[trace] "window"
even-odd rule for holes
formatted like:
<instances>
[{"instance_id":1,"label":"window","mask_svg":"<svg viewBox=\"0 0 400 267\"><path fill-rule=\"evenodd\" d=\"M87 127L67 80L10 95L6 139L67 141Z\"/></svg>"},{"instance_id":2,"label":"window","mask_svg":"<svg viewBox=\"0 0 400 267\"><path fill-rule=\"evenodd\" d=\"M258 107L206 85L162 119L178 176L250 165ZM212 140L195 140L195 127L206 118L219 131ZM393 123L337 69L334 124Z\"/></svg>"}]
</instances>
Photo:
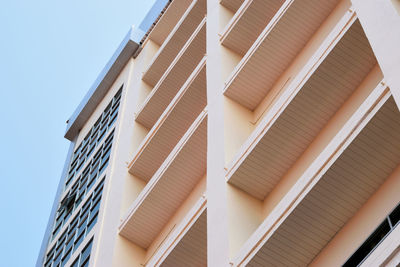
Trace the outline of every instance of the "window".
<instances>
[{"instance_id":1,"label":"window","mask_svg":"<svg viewBox=\"0 0 400 267\"><path fill-rule=\"evenodd\" d=\"M73 252L79 250L81 245L85 239L86 236L91 232L97 221L101 201L101 197L103 190L105 177L103 177L86 202L82 206L78 214L75 215L68 226L60 236L55 244L46 255L44 267L56 266L60 263L62 267L68 262ZM85 266L89 261L91 246L89 242L82 251L81 256L70 266Z\"/></svg>"},{"instance_id":2,"label":"window","mask_svg":"<svg viewBox=\"0 0 400 267\"><path fill-rule=\"evenodd\" d=\"M96 224L100 205L101 197L105 176L101 180L86 201L87 195L99 179L108 165L114 135L114 131L112 127L117 118L123 86L118 91L82 141L77 147L73 153L67 174L65 180L65 189L71 184L69 190L64 198L60 203L57 212L52 234L52 240L57 237L62 229L64 229L64 233L58 237L56 244L46 255L44 266L64 266L70 259L73 252L80 249L80 245ZM90 250L81 261L79 257L70 266L86 266L89 261ZM74 211L83 201L85 201L80 210L71 220L70 218ZM67 228L63 225L69 221ZM81 169L83 169L80 175L78 176Z\"/></svg>"},{"instance_id":3,"label":"window","mask_svg":"<svg viewBox=\"0 0 400 267\"><path fill-rule=\"evenodd\" d=\"M121 87L110 102L94 124L91 129L79 145L74 151L69 169L67 178L65 184L65 188L71 183L74 177L79 171L87 160L91 155L95 149L96 146L99 145L103 138L112 127L117 118L120 102L123 85Z\"/></svg>"},{"instance_id":4,"label":"window","mask_svg":"<svg viewBox=\"0 0 400 267\"><path fill-rule=\"evenodd\" d=\"M91 251L92 247L93 239L88 242L88 243L82 251L75 260L71 266L72 267L87 267L89 263Z\"/></svg>"},{"instance_id":5,"label":"window","mask_svg":"<svg viewBox=\"0 0 400 267\"><path fill-rule=\"evenodd\" d=\"M85 168L82 173L74 183L68 193L66 197L61 201L59 209L57 213L55 224L53 232L53 238L57 235L59 230L62 226L69 218L73 211L78 207L97 180L108 166L112 145L114 135L114 131L112 131L107 138L103 145L93 157L90 163Z\"/></svg>"},{"instance_id":6,"label":"window","mask_svg":"<svg viewBox=\"0 0 400 267\"><path fill-rule=\"evenodd\" d=\"M343 265L345 267L355 266L359 266L369 255L385 238L397 225L399 221L400 211L400 203L385 219L366 240Z\"/></svg>"}]
</instances>

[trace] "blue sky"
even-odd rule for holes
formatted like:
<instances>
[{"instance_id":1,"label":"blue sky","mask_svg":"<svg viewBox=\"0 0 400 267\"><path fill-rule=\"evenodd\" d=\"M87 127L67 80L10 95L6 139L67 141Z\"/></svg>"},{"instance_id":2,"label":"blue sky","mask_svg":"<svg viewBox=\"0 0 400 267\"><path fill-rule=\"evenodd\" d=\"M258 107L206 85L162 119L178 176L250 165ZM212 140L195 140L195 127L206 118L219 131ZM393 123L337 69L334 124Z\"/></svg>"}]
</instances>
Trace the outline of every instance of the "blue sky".
<instances>
[{"instance_id":1,"label":"blue sky","mask_svg":"<svg viewBox=\"0 0 400 267\"><path fill-rule=\"evenodd\" d=\"M69 142L63 138L67 120L132 25L139 25L154 1L126 0L109 1L99 0L80 1L76 0L63 1L39 0L14 0L2 2L0 9L0 97L1 127L0 136L2 152L0 156L0 209L1 213L0 228L0 266L34 266L36 260L67 151Z\"/></svg>"}]
</instances>

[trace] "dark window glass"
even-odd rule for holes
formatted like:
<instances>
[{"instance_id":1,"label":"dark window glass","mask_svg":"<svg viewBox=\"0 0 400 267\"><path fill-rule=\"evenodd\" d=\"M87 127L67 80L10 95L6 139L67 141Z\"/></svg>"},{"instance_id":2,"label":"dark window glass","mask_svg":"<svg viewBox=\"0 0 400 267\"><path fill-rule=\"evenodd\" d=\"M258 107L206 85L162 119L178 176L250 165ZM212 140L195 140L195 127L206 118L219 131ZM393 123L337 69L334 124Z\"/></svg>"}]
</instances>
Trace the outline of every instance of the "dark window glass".
<instances>
[{"instance_id":1,"label":"dark window glass","mask_svg":"<svg viewBox=\"0 0 400 267\"><path fill-rule=\"evenodd\" d=\"M54 262L50 260L46 261L46 263L44 265L44 267L51 267L51 264Z\"/></svg>"},{"instance_id":2,"label":"dark window glass","mask_svg":"<svg viewBox=\"0 0 400 267\"><path fill-rule=\"evenodd\" d=\"M91 213L89 220L89 222L87 228L87 233L89 233L92 229L96 223L97 221L98 216L98 212L94 213Z\"/></svg>"},{"instance_id":3,"label":"dark window glass","mask_svg":"<svg viewBox=\"0 0 400 267\"><path fill-rule=\"evenodd\" d=\"M81 262L83 262L87 261L90 255L91 250L92 246L92 241L93 240L89 241L85 248L82 250L81 255Z\"/></svg>"},{"instance_id":4,"label":"dark window glass","mask_svg":"<svg viewBox=\"0 0 400 267\"><path fill-rule=\"evenodd\" d=\"M91 179L88 181L87 187L87 191L90 191L91 188L94 184L96 180L97 175L92 175L94 176L89 178Z\"/></svg>"},{"instance_id":5,"label":"dark window glass","mask_svg":"<svg viewBox=\"0 0 400 267\"><path fill-rule=\"evenodd\" d=\"M70 259L74 251L79 250L79 246L84 240L88 232L96 225L103 187L104 185L105 176L103 176L101 180L91 195L82 206L78 214L77 214L72 218L68 227L59 237L57 243L46 255L45 267L55 267L64 266ZM88 264L90 255L90 247L85 247L80 254L81 260L76 261L75 265L70 266L84 266L81 264ZM64 205L69 201L67 196L62 203Z\"/></svg>"},{"instance_id":6,"label":"dark window glass","mask_svg":"<svg viewBox=\"0 0 400 267\"><path fill-rule=\"evenodd\" d=\"M76 250L82 242L84 238L84 234L82 232L80 236L79 234L74 244L74 249L72 250L76 251Z\"/></svg>"},{"instance_id":7,"label":"dark window glass","mask_svg":"<svg viewBox=\"0 0 400 267\"><path fill-rule=\"evenodd\" d=\"M368 255L379 243L386 235L390 230L390 226L388 222L388 220L385 220L371 235L360 247L348 260L343 266L345 267L358 266Z\"/></svg>"},{"instance_id":8,"label":"dark window glass","mask_svg":"<svg viewBox=\"0 0 400 267\"><path fill-rule=\"evenodd\" d=\"M109 158L108 156L105 160L104 158L104 163L103 161L99 171L99 174L102 174L105 169L107 168L109 162Z\"/></svg>"},{"instance_id":9,"label":"dark window glass","mask_svg":"<svg viewBox=\"0 0 400 267\"><path fill-rule=\"evenodd\" d=\"M122 86L121 88L114 97L109 103L104 110L85 137L75 150L73 154L71 162L65 184L67 187L82 167L86 161L93 152L102 139L106 134L116 120L117 118L118 112L122 89Z\"/></svg>"},{"instance_id":10,"label":"dark window glass","mask_svg":"<svg viewBox=\"0 0 400 267\"><path fill-rule=\"evenodd\" d=\"M71 267L78 267L79 263L79 255L76 260L69 266Z\"/></svg>"},{"instance_id":11,"label":"dark window glass","mask_svg":"<svg viewBox=\"0 0 400 267\"><path fill-rule=\"evenodd\" d=\"M99 210L100 206L100 199L95 203L94 203L92 208L90 212L90 216L89 220L91 220Z\"/></svg>"},{"instance_id":12,"label":"dark window glass","mask_svg":"<svg viewBox=\"0 0 400 267\"><path fill-rule=\"evenodd\" d=\"M68 248L64 254L63 259L62 257L62 262L61 266L65 266L66 263L69 259L72 254L72 247Z\"/></svg>"},{"instance_id":13,"label":"dark window glass","mask_svg":"<svg viewBox=\"0 0 400 267\"><path fill-rule=\"evenodd\" d=\"M118 110L117 109L116 113L113 113L108 125L108 127L112 127L115 122L117 118L118 112L117 114Z\"/></svg>"},{"instance_id":14,"label":"dark window glass","mask_svg":"<svg viewBox=\"0 0 400 267\"><path fill-rule=\"evenodd\" d=\"M400 220L400 205L398 205L391 213L389 216L390 219L393 227L397 225L397 224Z\"/></svg>"},{"instance_id":15,"label":"dark window glass","mask_svg":"<svg viewBox=\"0 0 400 267\"><path fill-rule=\"evenodd\" d=\"M59 254L56 254L54 261L54 262L53 266L57 266L61 261L61 255L62 257L61 252L57 253Z\"/></svg>"},{"instance_id":16,"label":"dark window glass","mask_svg":"<svg viewBox=\"0 0 400 267\"><path fill-rule=\"evenodd\" d=\"M89 262L90 258L87 258L86 261L82 262L80 266L81 267L88 267L89 266Z\"/></svg>"},{"instance_id":17,"label":"dark window glass","mask_svg":"<svg viewBox=\"0 0 400 267\"><path fill-rule=\"evenodd\" d=\"M67 251L72 250L72 248L74 241L75 232L74 230L73 235L71 235L68 239L66 243L65 250Z\"/></svg>"}]
</instances>

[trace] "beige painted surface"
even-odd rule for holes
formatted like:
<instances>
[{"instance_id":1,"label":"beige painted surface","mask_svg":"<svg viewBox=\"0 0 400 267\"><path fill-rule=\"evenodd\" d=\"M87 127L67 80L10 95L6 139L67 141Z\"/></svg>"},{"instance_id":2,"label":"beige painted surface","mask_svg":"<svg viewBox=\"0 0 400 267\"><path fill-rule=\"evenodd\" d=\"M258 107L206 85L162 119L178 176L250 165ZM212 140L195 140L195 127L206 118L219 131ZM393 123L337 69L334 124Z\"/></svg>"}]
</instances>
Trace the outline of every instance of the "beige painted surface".
<instances>
[{"instance_id":1,"label":"beige painted surface","mask_svg":"<svg viewBox=\"0 0 400 267\"><path fill-rule=\"evenodd\" d=\"M204 195L206 188L206 177L203 177L196 186L188 197L182 204L168 223L159 234L157 238L156 238L148 249L147 249L145 262L149 261L149 260L158 250L163 241L166 240L171 233L175 228L182 220L202 195Z\"/></svg>"},{"instance_id":2,"label":"beige painted surface","mask_svg":"<svg viewBox=\"0 0 400 267\"><path fill-rule=\"evenodd\" d=\"M220 34L218 35L221 35L221 32L229 22L232 18L234 15L234 13L230 10L224 6L222 5L219 6L220 14L220 19L219 28Z\"/></svg>"},{"instance_id":3,"label":"beige painted surface","mask_svg":"<svg viewBox=\"0 0 400 267\"><path fill-rule=\"evenodd\" d=\"M105 185L103 196L103 202L107 203L105 209L104 216L100 213L98 224L100 228L99 234L95 238L94 248L97 246L96 239L102 244L109 244L105 246L99 246L97 250L93 250L96 254L93 253L91 260L95 266L120 266L120 262L138 262L144 259L133 257L135 255L143 255L142 249L123 240L118 235L118 227L120 220L121 212L127 205L132 196L140 190L143 185L139 180L132 179L131 175L126 172L126 163L133 152L148 132L143 127L133 121L133 114L138 104L140 94L148 89L139 86L141 90L136 89L141 82L141 77L143 68L151 59L156 50L157 46L148 45L148 50L144 49L140 55L135 60L131 59L127 66L129 70L129 75L126 79L126 84L127 90L124 90L123 96L120 108L120 114L117 123L118 130L115 134L115 140L113 145L112 160L108 168L107 181ZM124 186L126 184L132 186Z\"/></svg>"},{"instance_id":4,"label":"beige painted surface","mask_svg":"<svg viewBox=\"0 0 400 267\"><path fill-rule=\"evenodd\" d=\"M124 90L121 97L120 112L118 119L116 123L115 140L113 144L109 166L108 165L106 176L107 178L104 185L102 200L97 225L97 232L93 244L91 260L91 266L111 266L113 258L114 251L115 250L103 245L104 244L115 244L117 237L116 232L119 221L119 207L121 204L121 195L124 173L124 162L117 156L123 154L124 146L122 145L124 132L122 130L124 125L124 121L128 119L124 112L127 104L129 101L129 94L130 90ZM122 73L126 73L124 80L126 88L130 88L131 78L134 68L134 64L133 60L130 60ZM118 80L123 77L119 76L114 84L114 86L122 81Z\"/></svg>"},{"instance_id":5,"label":"beige painted surface","mask_svg":"<svg viewBox=\"0 0 400 267\"><path fill-rule=\"evenodd\" d=\"M144 261L145 253L143 249L118 235L118 227L121 219L131 204L136 198L144 187L145 183L140 179L131 175L127 171L127 164L148 132L148 130L138 123L134 122L134 113L140 105L142 100L141 97L145 97L149 92L149 88L141 79L144 68L148 65L159 47L153 42L149 41L148 46L144 47L142 51L136 59L132 59L134 63L130 85L123 108L124 117L121 123L121 134L118 140L119 151L114 157L114 161L118 162L117 173L115 174L118 178L119 184L117 185L112 198L116 200L114 204L110 209L114 209L117 217L118 218L112 226L103 230L116 236L115 245L109 245L104 248L113 251L112 258L107 262L99 256L99 261L102 265L98 266L121 266L122 263L132 263L127 266L140 266L139 264Z\"/></svg>"},{"instance_id":6,"label":"beige painted surface","mask_svg":"<svg viewBox=\"0 0 400 267\"><path fill-rule=\"evenodd\" d=\"M227 191L224 177L225 173L224 166L224 135L223 131L224 113L222 89L223 89L222 70L221 46L219 42L219 30L215 25L219 25L223 24L223 15L221 11L221 7L218 0L207 0L207 25L212 25L215 27L207 27L206 33L207 55L207 103L208 107L207 152L207 250L207 261L209 267L221 267L228 266L229 262L229 250L228 231L227 226L228 222L227 199Z\"/></svg>"},{"instance_id":7,"label":"beige painted surface","mask_svg":"<svg viewBox=\"0 0 400 267\"><path fill-rule=\"evenodd\" d=\"M254 111L252 122L258 124L259 124L262 119L275 101L281 95L288 85L302 69L305 64L309 61L316 52L323 42L338 23L342 17L349 9L351 5L350 0L342 0L327 18L302 50L296 57L286 71L278 78L273 87L267 95Z\"/></svg>"},{"instance_id":8,"label":"beige painted surface","mask_svg":"<svg viewBox=\"0 0 400 267\"><path fill-rule=\"evenodd\" d=\"M368 237L390 212L399 202L400 174L400 165L390 176L386 181L363 206L354 216L337 234L321 252L315 260L313 261L311 266L338 266L344 263L353 253Z\"/></svg>"},{"instance_id":9,"label":"beige painted surface","mask_svg":"<svg viewBox=\"0 0 400 267\"><path fill-rule=\"evenodd\" d=\"M255 125L251 123L252 116L252 112L236 102L224 96L224 112L225 116L224 125L224 133L225 155L225 165L232 161L233 158L239 149L254 129Z\"/></svg>"},{"instance_id":10,"label":"beige painted surface","mask_svg":"<svg viewBox=\"0 0 400 267\"><path fill-rule=\"evenodd\" d=\"M153 88L153 87L142 80L141 78L145 70L152 61L154 56L155 56L160 47L154 42L150 40L148 40L146 44L143 48L137 59L135 59L135 61L139 61L140 66L137 67L140 68L138 75L140 75L140 79L137 80L137 84L132 88L132 91L138 91L138 98L136 103L135 104L135 113L137 112L142 104L150 93Z\"/></svg>"},{"instance_id":11,"label":"beige painted surface","mask_svg":"<svg viewBox=\"0 0 400 267\"><path fill-rule=\"evenodd\" d=\"M387 83L390 88L398 106L400 105L400 53L398 53L400 45L400 19L398 5L398 0L393 1L379 0L351 0L360 19L361 24L364 28L365 32L382 70L385 76Z\"/></svg>"},{"instance_id":12,"label":"beige painted surface","mask_svg":"<svg viewBox=\"0 0 400 267\"><path fill-rule=\"evenodd\" d=\"M311 190L311 189L339 156L344 149L351 143L354 138L365 125L368 118L371 118L379 108L386 100L390 96L384 86L379 85L363 104L357 112L346 124L340 132L326 148L310 166L302 176L279 203L275 206L273 212L264 220L262 224L254 233L242 248L238 254L234 259L235 264L244 264L252 258L259 249L285 220L291 212Z\"/></svg>"},{"instance_id":13,"label":"beige painted surface","mask_svg":"<svg viewBox=\"0 0 400 267\"><path fill-rule=\"evenodd\" d=\"M262 202L259 200L250 196L246 193L239 189L227 183L228 208L229 230L230 252L230 258L233 258L246 241L251 235L255 231L262 221Z\"/></svg>"},{"instance_id":14,"label":"beige painted surface","mask_svg":"<svg viewBox=\"0 0 400 267\"><path fill-rule=\"evenodd\" d=\"M396 227L379 245L369 256L362 264L361 267L373 266L377 266L398 267L400 264L400 246L399 242L400 238L400 227Z\"/></svg>"},{"instance_id":15,"label":"beige painted surface","mask_svg":"<svg viewBox=\"0 0 400 267\"><path fill-rule=\"evenodd\" d=\"M400 17L400 0L391 0L391 1L397 12Z\"/></svg>"},{"instance_id":16,"label":"beige painted surface","mask_svg":"<svg viewBox=\"0 0 400 267\"><path fill-rule=\"evenodd\" d=\"M272 192L265 198L264 203L263 216L266 218L282 198L292 187L303 173L328 144L332 139L350 118L380 81L381 81L382 77L379 67L376 67L356 90L353 94L344 104L335 115L322 130L319 134L303 154L289 170L285 176L281 180Z\"/></svg>"},{"instance_id":17,"label":"beige painted surface","mask_svg":"<svg viewBox=\"0 0 400 267\"><path fill-rule=\"evenodd\" d=\"M147 250L142 248L118 234L118 227L123 216L145 187L147 182L128 173L127 166L149 130L134 120L135 114L154 88L142 80L143 73L152 61L162 45L148 39L138 57L130 60L78 135L77 144L82 140L121 85L125 83L116 129L111 161L108 168L98 223L94 231L95 236L91 259L91 266L143 266L155 255L162 253L162 248L171 246L171 235L202 195L207 195L207 248L208 266L215 267L228 266L229 262L235 260L248 250L251 255L253 247L259 246L258 242L268 239L263 227L270 227L268 231L273 233L289 211L291 203L288 195L298 193L300 199L306 196L311 183L305 174L318 172L312 168L323 162L315 162L327 154L325 150L333 140L340 140L338 136L358 109L383 79L390 85L396 101L400 101L399 55L400 35L390 34L385 29L399 30L399 0L387 1L381 5L382 9L371 8L384 0L352 1L363 26L368 27L366 32L381 68L377 65L331 119L263 201L257 199L225 182L225 169L233 160L244 144L278 102L279 98L288 93L289 87L296 83L301 84L300 76L305 77L314 70L310 64L317 64L319 59L324 60L325 54L321 49L329 47L328 41L334 43L338 41L330 35L342 23L345 16L352 24L356 16L349 0L342 0L287 68L279 77L261 103L252 111L223 95L224 82L242 59L240 55L221 45L220 40L221 33L234 15L232 11L221 5L218 0L207 0L207 77L208 143L207 172L155 239ZM380 188L339 232L313 261L312 266L337 266L343 263L399 201L400 165ZM376 250L367 263L373 267L376 263L391 266L399 263L398 230L390 237L393 242ZM165 40L166 35L161 34L157 40ZM298 192L296 187L305 187L304 191ZM170 31L174 25L166 25ZM391 41L382 42L386 38Z\"/></svg>"},{"instance_id":18,"label":"beige painted surface","mask_svg":"<svg viewBox=\"0 0 400 267\"><path fill-rule=\"evenodd\" d=\"M113 262L112 266L123 267L142 266L142 261L143 263L146 253L146 251L142 248L138 246L121 236L117 235L115 244L113 248L114 252L113 258Z\"/></svg>"},{"instance_id":19,"label":"beige painted surface","mask_svg":"<svg viewBox=\"0 0 400 267\"><path fill-rule=\"evenodd\" d=\"M350 4L349 0L343 0L336 8L312 38L300 54L296 58L288 69L280 77L270 92L256 109L252 112L229 98L225 98L224 102L225 122L225 157L226 164L231 161L241 146L254 129L263 119L282 94L286 90L289 83L303 70L305 64L309 61L311 56L316 54L322 43L344 15L349 10ZM222 69L224 81L240 60L240 56L223 46L222 52L223 60Z\"/></svg>"}]
</instances>

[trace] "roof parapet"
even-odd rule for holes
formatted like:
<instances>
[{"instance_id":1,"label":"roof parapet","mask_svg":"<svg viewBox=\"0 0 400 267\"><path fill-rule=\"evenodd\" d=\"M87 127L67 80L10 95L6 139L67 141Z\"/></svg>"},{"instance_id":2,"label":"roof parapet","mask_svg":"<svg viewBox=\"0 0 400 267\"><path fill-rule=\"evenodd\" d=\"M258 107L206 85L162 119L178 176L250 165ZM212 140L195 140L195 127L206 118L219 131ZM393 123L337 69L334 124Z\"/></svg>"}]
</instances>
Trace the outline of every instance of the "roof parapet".
<instances>
[{"instance_id":1,"label":"roof parapet","mask_svg":"<svg viewBox=\"0 0 400 267\"><path fill-rule=\"evenodd\" d=\"M69 140L72 141L94 111L97 106L104 97L115 80L123 68L131 57L136 57L140 51L140 47L157 21L167 5L172 1L169 0L157 0L137 29L132 27L122 41L95 81L71 116L67 121L67 127L64 137Z\"/></svg>"}]
</instances>

